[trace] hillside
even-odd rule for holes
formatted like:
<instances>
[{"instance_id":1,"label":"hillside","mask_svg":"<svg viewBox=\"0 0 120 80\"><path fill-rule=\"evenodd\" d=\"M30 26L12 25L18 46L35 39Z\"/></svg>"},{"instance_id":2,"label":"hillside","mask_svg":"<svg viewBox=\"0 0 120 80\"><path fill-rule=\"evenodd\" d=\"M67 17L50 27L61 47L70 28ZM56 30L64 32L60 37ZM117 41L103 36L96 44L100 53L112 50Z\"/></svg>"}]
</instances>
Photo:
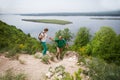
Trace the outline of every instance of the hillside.
<instances>
[{"instance_id":1,"label":"hillside","mask_svg":"<svg viewBox=\"0 0 120 80\"><path fill-rule=\"evenodd\" d=\"M80 28L75 38L74 44L69 46L63 53L62 56L63 60L57 60L55 55L56 53L56 46L54 41L53 44L48 44L48 50L47 55L43 56L40 52L42 48L40 44L36 39L31 37L30 34L26 34L21 30L16 28L15 26L9 25L1 21L0 22L0 80L31 80L29 79L36 80L86 80L120 80L120 34L117 35L113 29L107 26L105 26L101 27L99 31L98 30L91 40L90 36L91 36L88 29L85 27ZM69 42L72 38L71 33L68 28L67 29L61 30L56 33L56 36L62 35ZM24 74L22 74L16 75L19 72ZM47 79L41 79L42 77L46 78L47 76ZM12 72L15 73L16 74L12 75ZM10 70L14 71L10 72ZM27 77L27 79L24 78ZM51 78L56 78L54 79Z\"/></svg>"},{"instance_id":2,"label":"hillside","mask_svg":"<svg viewBox=\"0 0 120 80\"><path fill-rule=\"evenodd\" d=\"M0 61L3 61L1 62L0 63L0 74L4 74L4 72L10 69L13 69L11 70L15 73L23 73L25 74L27 78L26 80L53 80L52 77L53 76L49 73L49 69L50 67L53 68L53 69L62 65L64 68L65 66L65 71L70 73L71 75L75 74L73 73L79 69L79 66L77 64L77 60L76 56L73 55L73 56L66 58L65 57L62 61L58 61L50 62L50 64L48 64L48 65L41 62L41 59L38 59L34 57L34 55L21 54L18 59L19 60L10 60L10 59L3 56L0 56ZM50 78L48 79L44 79L45 76L47 76ZM39 54L41 54L40 52ZM82 68L84 68L83 66ZM87 78L86 80L88 80ZM50 75L52 76L49 76Z\"/></svg>"},{"instance_id":3,"label":"hillside","mask_svg":"<svg viewBox=\"0 0 120 80\"><path fill-rule=\"evenodd\" d=\"M23 51L27 53L27 51L30 55L31 54L35 52L37 51L35 50L40 50L40 46L41 47L39 43L36 39L31 37L30 34L25 34L21 29L17 29L15 26L9 25L1 21L0 22L0 51L2 52L6 52L7 51L11 53L12 54L8 54L12 56L13 55L17 52Z\"/></svg>"}]
</instances>

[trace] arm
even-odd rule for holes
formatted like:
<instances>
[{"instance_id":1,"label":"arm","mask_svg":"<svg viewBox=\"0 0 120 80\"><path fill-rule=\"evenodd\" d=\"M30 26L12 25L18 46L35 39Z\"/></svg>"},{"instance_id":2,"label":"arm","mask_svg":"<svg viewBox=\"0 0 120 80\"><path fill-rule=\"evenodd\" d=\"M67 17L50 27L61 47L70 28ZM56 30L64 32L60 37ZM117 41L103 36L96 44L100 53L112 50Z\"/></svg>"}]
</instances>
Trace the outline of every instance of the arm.
<instances>
[{"instance_id":1,"label":"arm","mask_svg":"<svg viewBox=\"0 0 120 80\"><path fill-rule=\"evenodd\" d=\"M65 46L65 48L68 48L68 44L66 40L64 40Z\"/></svg>"},{"instance_id":2,"label":"arm","mask_svg":"<svg viewBox=\"0 0 120 80\"><path fill-rule=\"evenodd\" d=\"M55 40L51 37L48 38L53 41Z\"/></svg>"},{"instance_id":3,"label":"arm","mask_svg":"<svg viewBox=\"0 0 120 80\"><path fill-rule=\"evenodd\" d=\"M68 48L69 47L67 41L65 47L66 48Z\"/></svg>"}]
</instances>

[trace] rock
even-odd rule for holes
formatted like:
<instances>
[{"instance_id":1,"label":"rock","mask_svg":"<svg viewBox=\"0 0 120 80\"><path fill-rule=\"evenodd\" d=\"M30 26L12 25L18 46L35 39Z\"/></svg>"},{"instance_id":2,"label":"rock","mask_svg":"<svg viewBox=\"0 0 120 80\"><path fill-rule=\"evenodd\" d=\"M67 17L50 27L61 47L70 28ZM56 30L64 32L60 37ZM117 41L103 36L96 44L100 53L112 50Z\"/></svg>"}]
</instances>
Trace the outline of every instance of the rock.
<instances>
[{"instance_id":1,"label":"rock","mask_svg":"<svg viewBox=\"0 0 120 80\"><path fill-rule=\"evenodd\" d=\"M47 72L46 75L46 77L50 79L52 77L53 73L51 72Z\"/></svg>"},{"instance_id":2,"label":"rock","mask_svg":"<svg viewBox=\"0 0 120 80\"><path fill-rule=\"evenodd\" d=\"M60 76L57 76L59 80L60 80L64 77L62 75L58 75Z\"/></svg>"},{"instance_id":3,"label":"rock","mask_svg":"<svg viewBox=\"0 0 120 80\"><path fill-rule=\"evenodd\" d=\"M42 56L42 53L38 52L36 52L34 56L36 56L34 57L39 59L42 58L43 54Z\"/></svg>"},{"instance_id":4,"label":"rock","mask_svg":"<svg viewBox=\"0 0 120 80\"><path fill-rule=\"evenodd\" d=\"M77 61L77 57L75 56L71 56L73 57L68 58L68 61L75 61L73 62Z\"/></svg>"},{"instance_id":5,"label":"rock","mask_svg":"<svg viewBox=\"0 0 120 80\"><path fill-rule=\"evenodd\" d=\"M77 57L77 53L74 51L67 51L64 56L64 58L67 58L75 56Z\"/></svg>"}]
</instances>

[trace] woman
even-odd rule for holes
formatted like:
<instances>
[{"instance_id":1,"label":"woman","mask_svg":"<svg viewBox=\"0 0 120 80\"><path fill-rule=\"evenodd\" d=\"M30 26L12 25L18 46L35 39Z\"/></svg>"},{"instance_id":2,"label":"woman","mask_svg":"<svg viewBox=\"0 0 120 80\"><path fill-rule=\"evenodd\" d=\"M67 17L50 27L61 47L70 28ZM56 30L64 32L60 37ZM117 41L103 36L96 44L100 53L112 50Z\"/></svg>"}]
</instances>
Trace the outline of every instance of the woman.
<instances>
[{"instance_id":1,"label":"woman","mask_svg":"<svg viewBox=\"0 0 120 80\"><path fill-rule=\"evenodd\" d=\"M48 28L45 28L43 32L40 33L39 38L41 41L41 43L43 47L43 52L42 50L43 56L46 55L47 49L46 41L47 37Z\"/></svg>"}]
</instances>

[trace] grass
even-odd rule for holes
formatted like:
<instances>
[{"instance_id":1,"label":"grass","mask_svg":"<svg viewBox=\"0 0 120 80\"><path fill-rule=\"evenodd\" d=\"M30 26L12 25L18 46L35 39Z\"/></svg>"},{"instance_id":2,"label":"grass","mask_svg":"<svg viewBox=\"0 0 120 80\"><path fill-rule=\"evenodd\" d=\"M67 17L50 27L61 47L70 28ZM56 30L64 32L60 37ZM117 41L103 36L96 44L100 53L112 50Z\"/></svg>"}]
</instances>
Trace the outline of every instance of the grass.
<instances>
[{"instance_id":1,"label":"grass","mask_svg":"<svg viewBox=\"0 0 120 80\"><path fill-rule=\"evenodd\" d=\"M46 55L42 57L41 61L46 64L50 64L49 59L51 58L47 55Z\"/></svg>"},{"instance_id":2,"label":"grass","mask_svg":"<svg viewBox=\"0 0 120 80\"><path fill-rule=\"evenodd\" d=\"M26 78L25 74L20 73L18 74L14 74L11 69L8 69L5 74L6 75L0 75L0 80L26 80Z\"/></svg>"},{"instance_id":3,"label":"grass","mask_svg":"<svg viewBox=\"0 0 120 80\"><path fill-rule=\"evenodd\" d=\"M57 24L62 25L71 24L73 22L63 20L51 19L21 19L24 21L36 22L41 23L46 23Z\"/></svg>"},{"instance_id":4,"label":"grass","mask_svg":"<svg viewBox=\"0 0 120 80\"><path fill-rule=\"evenodd\" d=\"M41 59L42 58L42 54L35 54L34 57L38 59Z\"/></svg>"}]
</instances>

